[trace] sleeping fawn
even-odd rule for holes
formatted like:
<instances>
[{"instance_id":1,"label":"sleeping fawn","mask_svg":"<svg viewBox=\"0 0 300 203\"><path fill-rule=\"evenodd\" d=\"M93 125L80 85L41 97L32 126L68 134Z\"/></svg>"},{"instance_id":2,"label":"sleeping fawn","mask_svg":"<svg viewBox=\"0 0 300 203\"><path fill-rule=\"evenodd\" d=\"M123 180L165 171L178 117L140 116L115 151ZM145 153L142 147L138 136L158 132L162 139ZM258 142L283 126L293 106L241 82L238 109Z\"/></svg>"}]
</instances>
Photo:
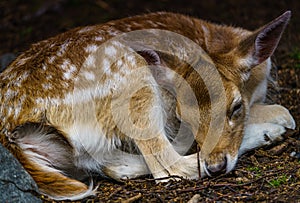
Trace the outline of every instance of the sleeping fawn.
<instances>
[{"instance_id":1,"label":"sleeping fawn","mask_svg":"<svg viewBox=\"0 0 300 203\"><path fill-rule=\"evenodd\" d=\"M33 45L8 66L0 75L0 141L17 158L39 186L40 192L54 199L65 199L76 200L94 194L95 188L92 181L84 181L95 173L117 180L151 174L155 178L181 176L185 178L193 179L225 173L234 169L239 156L245 152L281 139L286 128L295 128L295 122L287 109L282 106L264 104L271 65L270 57L273 53L292 14L288 11L265 26L253 31L214 24L184 15L164 12L152 13L113 21L100 25L77 28ZM196 143L200 148L199 156L191 150Z\"/></svg>"}]
</instances>

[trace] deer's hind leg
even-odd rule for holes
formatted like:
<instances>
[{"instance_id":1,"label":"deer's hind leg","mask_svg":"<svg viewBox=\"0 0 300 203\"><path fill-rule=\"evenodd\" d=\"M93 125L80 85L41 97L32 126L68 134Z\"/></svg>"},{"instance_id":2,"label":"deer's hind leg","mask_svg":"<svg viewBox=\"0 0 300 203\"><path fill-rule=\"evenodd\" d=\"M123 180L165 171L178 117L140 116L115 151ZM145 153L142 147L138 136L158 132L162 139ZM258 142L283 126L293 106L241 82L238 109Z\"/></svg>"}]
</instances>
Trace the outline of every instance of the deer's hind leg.
<instances>
[{"instance_id":1,"label":"deer's hind leg","mask_svg":"<svg viewBox=\"0 0 300 203\"><path fill-rule=\"evenodd\" d=\"M29 122L15 128L15 129L8 138L10 142L18 146L19 150L17 156L24 167L36 182L41 192L57 200L64 199L76 200L94 194L93 185L88 186L73 177L73 175L79 175L75 178L86 176L88 175L82 170L78 169L74 163L73 148L68 139L58 130L55 127L41 123L33 123Z\"/></svg>"}]
</instances>

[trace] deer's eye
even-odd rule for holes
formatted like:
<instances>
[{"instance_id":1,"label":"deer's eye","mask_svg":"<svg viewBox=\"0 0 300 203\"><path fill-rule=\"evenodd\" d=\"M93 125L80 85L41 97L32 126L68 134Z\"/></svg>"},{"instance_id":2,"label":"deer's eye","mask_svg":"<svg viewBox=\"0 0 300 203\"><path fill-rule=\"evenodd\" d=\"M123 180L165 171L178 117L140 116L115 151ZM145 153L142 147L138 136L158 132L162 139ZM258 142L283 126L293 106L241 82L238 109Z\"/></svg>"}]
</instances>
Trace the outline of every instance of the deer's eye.
<instances>
[{"instance_id":1,"label":"deer's eye","mask_svg":"<svg viewBox=\"0 0 300 203\"><path fill-rule=\"evenodd\" d=\"M232 119L238 116L239 116L242 111L243 107L243 103L241 101L237 103L233 106L233 107L230 114L230 119Z\"/></svg>"}]
</instances>

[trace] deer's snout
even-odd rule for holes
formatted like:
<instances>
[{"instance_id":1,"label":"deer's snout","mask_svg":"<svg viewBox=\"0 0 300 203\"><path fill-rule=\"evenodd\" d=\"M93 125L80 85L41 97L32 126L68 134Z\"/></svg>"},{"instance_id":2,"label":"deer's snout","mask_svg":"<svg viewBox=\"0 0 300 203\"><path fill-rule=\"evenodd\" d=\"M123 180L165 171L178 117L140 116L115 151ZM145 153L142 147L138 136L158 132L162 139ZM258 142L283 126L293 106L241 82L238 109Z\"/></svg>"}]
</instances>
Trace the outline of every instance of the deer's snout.
<instances>
[{"instance_id":1,"label":"deer's snout","mask_svg":"<svg viewBox=\"0 0 300 203\"><path fill-rule=\"evenodd\" d=\"M201 164L201 169L203 177L207 175L208 176L216 176L222 174L227 173L234 169L235 166L237 162L238 156L238 154L232 154L232 155L228 153L222 153L218 154L212 154L208 157L202 159Z\"/></svg>"},{"instance_id":2,"label":"deer's snout","mask_svg":"<svg viewBox=\"0 0 300 203\"><path fill-rule=\"evenodd\" d=\"M219 175L223 173L226 173L227 164L227 160L225 156L223 159L218 161L214 163L210 163L206 161L205 164L204 169L205 167L205 172L206 172L208 176L214 176Z\"/></svg>"}]
</instances>

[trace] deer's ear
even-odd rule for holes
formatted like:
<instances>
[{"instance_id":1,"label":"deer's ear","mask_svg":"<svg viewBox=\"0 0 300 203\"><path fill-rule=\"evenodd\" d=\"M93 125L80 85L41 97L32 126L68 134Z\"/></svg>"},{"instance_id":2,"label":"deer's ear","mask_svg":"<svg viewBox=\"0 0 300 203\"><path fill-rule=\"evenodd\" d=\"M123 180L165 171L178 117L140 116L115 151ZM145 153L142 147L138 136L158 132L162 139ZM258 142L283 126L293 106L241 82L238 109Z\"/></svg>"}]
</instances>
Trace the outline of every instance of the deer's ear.
<instances>
[{"instance_id":1,"label":"deer's ear","mask_svg":"<svg viewBox=\"0 0 300 203\"><path fill-rule=\"evenodd\" d=\"M161 65L161 62L159 54L154 50L148 47L141 44L135 43L129 43L129 46L138 54L143 57L146 62L149 64L147 65L152 65L157 66Z\"/></svg>"},{"instance_id":2,"label":"deer's ear","mask_svg":"<svg viewBox=\"0 0 300 203\"><path fill-rule=\"evenodd\" d=\"M175 95L176 93L173 80L175 75L172 69L168 68L168 67L164 60L160 57L160 53L156 51L149 48L141 47L140 46L137 50L135 46L135 51L141 56L145 59L149 66L148 67L157 83L163 88Z\"/></svg>"},{"instance_id":3,"label":"deer's ear","mask_svg":"<svg viewBox=\"0 0 300 203\"><path fill-rule=\"evenodd\" d=\"M278 44L282 34L291 16L291 12L289 10L283 14L266 25L262 27L254 32L249 36L248 36L240 42L236 50L244 63L246 62L250 68L260 64L271 56L275 50Z\"/></svg>"},{"instance_id":4,"label":"deer's ear","mask_svg":"<svg viewBox=\"0 0 300 203\"><path fill-rule=\"evenodd\" d=\"M139 46L138 49L136 47L134 48L136 52L137 53L146 61L150 70L156 81L160 84L160 83L164 83L166 79L166 71L165 67L162 66L162 62L160 57L158 53L154 50L147 48Z\"/></svg>"}]
</instances>

